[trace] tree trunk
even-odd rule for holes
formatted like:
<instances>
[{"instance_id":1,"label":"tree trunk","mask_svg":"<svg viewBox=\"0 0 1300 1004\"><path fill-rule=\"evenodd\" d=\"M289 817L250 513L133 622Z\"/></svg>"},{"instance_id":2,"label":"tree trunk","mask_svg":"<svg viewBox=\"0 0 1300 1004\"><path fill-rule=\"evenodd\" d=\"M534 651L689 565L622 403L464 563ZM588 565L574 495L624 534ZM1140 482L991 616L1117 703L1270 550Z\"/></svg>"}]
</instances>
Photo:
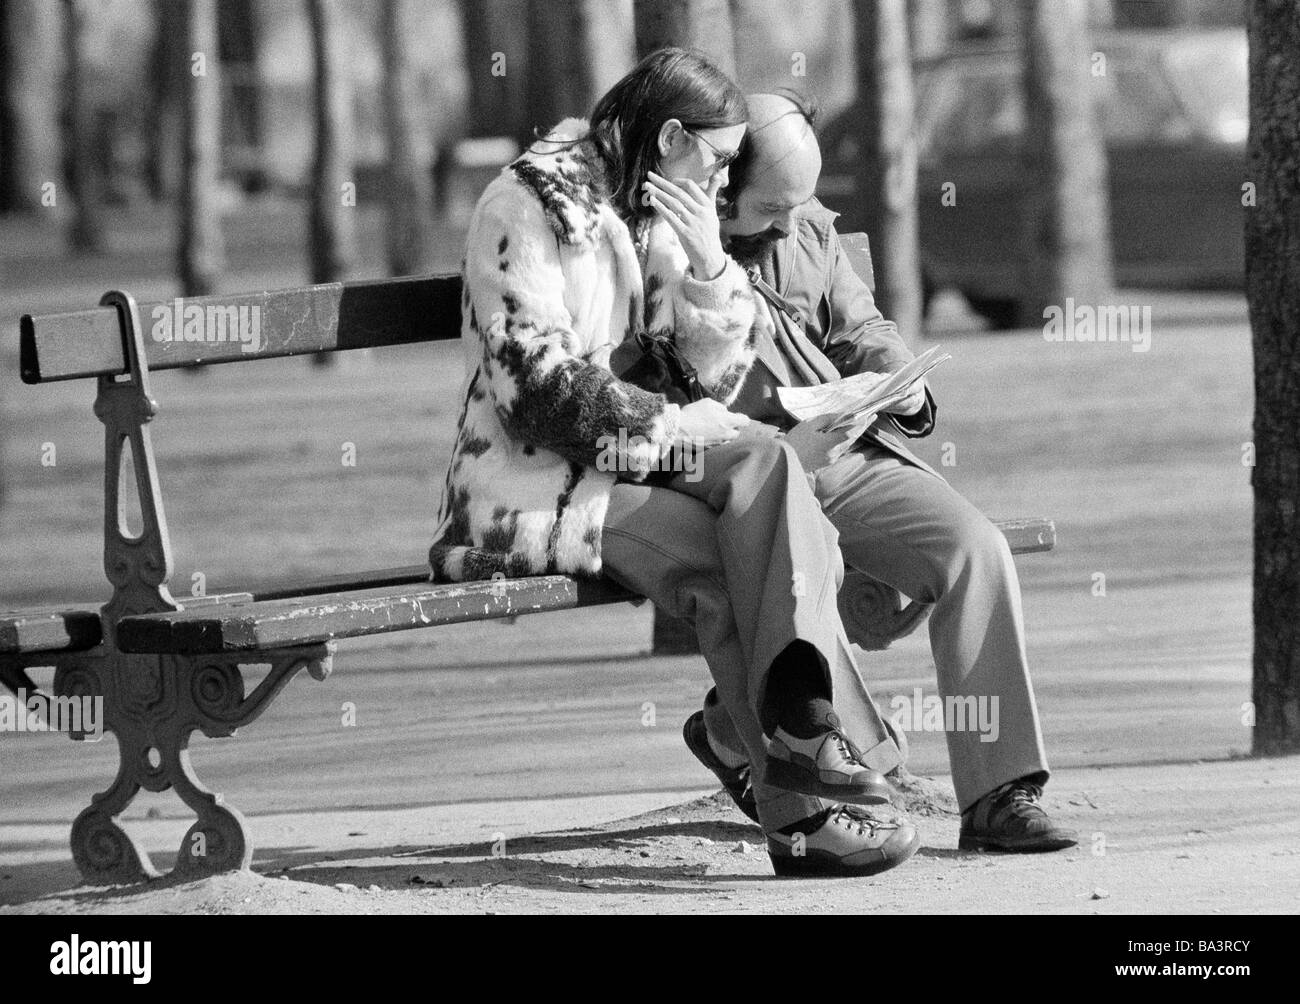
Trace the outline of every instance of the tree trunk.
<instances>
[{"instance_id":1,"label":"tree trunk","mask_svg":"<svg viewBox=\"0 0 1300 1004\"><path fill-rule=\"evenodd\" d=\"M219 25L222 51L225 56L225 93L229 106L224 117L232 134L226 138L227 147L238 153L236 168L240 183L246 192L263 192L268 186L265 144L264 91L261 75L260 50L267 24L267 13L261 0L221 0Z\"/></svg>"},{"instance_id":2,"label":"tree trunk","mask_svg":"<svg viewBox=\"0 0 1300 1004\"><path fill-rule=\"evenodd\" d=\"M71 250L80 253L100 253L105 246L102 175L96 169L96 162L106 154L97 149L92 132L94 125L94 105L87 92L84 79L85 53L85 0L64 0L65 70L69 155L67 162L73 210L68 239Z\"/></svg>"},{"instance_id":3,"label":"tree trunk","mask_svg":"<svg viewBox=\"0 0 1300 1004\"><path fill-rule=\"evenodd\" d=\"M678 46L702 51L724 72L734 76L735 62L734 45L730 9L727 0L634 0L636 55L642 57L664 46ZM689 654L699 652L698 639L692 624L668 615L655 606L651 652L658 655Z\"/></svg>"},{"instance_id":4,"label":"tree trunk","mask_svg":"<svg viewBox=\"0 0 1300 1004\"><path fill-rule=\"evenodd\" d=\"M526 86L527 74L525 61L529 52L526 18L519 18L519 0L458 0L470 97L469 135L476 137L493 136L509 136L524 144L531 140L532 125L528 123Z\"/></svg>"},{"instance_id":5,"label":"tree trunk","mask_svg":"<svg viewBox=\"0 0 1300 1004\"><path fill-rule=\"evenodd\" d=\"M1043 326L1047 307L1065 310L1067 296L1079 305L1100 306L1109 301L1112 285L1112 271L1106 150L1096 119L1086 18L1086 0L1025 0L1022 40L1026 115L1024 148L1027 185L1021 267L1024 293L1020 306L1020 321L1027 326Z\"/></svg>"},{"instance_id":6,"label":"tree trunk","mask_svg":"<svg viewBox=\"0 0 1300 1004\"><path fill-rule=\"evenodd\" d=\"M309 197L311 275L313 283L328 283L342 280L353 266L356 256L355 217L357 195L353 178L351 89L348 74L347 34L343 8L339 0L306 0L314 61L314 101L315 151Z\"/></svg>"},{"instance_id":7,"label":"tree trunk","mask_svg":"<svg viewBox=\"0 0 1300 1004\"><path fill-rule=\"evenodd\" d=\"M168 201L179 192L183 170L184 95L190 70L189 55L185 41L184 7L173 0L154 0L153 13L156 28L150 59L150 77L148 84L149 117L146 126L146 183L150 196L157 201Z\"/></svg>"},{"instance_id":8,"label":"tree trunk","mask_svg":"<svg viewBox=\"0 0 1300 1004\"><path fill-rule=\"evenodd\" d=\"M388 153L386 249L389 270L392 275L406 275L424 272L429 266L430 241L429 234L433 210L432 178L427 164L416 149L422 148L417 136L420 104L415 73L410 57L411 28L410 24L411 0L383 0L381 7L381 28L384 70L383 91L384 113Z\"/></svg>"},{"instance_id":9,"label":"tree trunk","mask_svg":"<svg viewBox=\"0 0 1300 1004\"><path fill-rule=\"evenodd\" d=\"M531 125L544 131L565 117L588 116L598 97L596 76L601 54L595 49L601 26L592 20L593 11L589 0L527 0L527 19L530 42L528 58L528 117Z\"/></svg>"},{"instance_id":10,"label":"tree trunk","mask_svg":"<svg viewBox=\"0 0 1300 1004\"><path fill-rule=\"evenodd\" d=\"M734 38L729 0L634 0L636 44L638 58L663 47L672 46L696 49L704 53L724 72L731 76L735 74Z\"/></svg>"},{"instance_id":11,"label":"tree trunk","mask_svg":"<svg viewBox=\"0 0 1300 1004\"><path fill-rule=\"evenodd\" d=\"M1250 60L1249 178L1256 187L1255 205L1246 209L1246 284L1253 338L1255 375L1254 566L1253 752L1258 756L1300 753L1300 543L1300 344L1300 115L1300 8L1291 0L1252 0L1247 7Z\"/></svg>"},{"instance_id":12,"label":"tree trunk","mask_svg":"<svg viewBox=\"0 0 1300 1004\"><path fill-rule=\"evenodd\" d=\"M218 288L225 261L218 187L221 163L221 86L217 23L217 0L183 0L185 46L178 54L184 62L183 127L183 164L180 201L181 235L179 250L179 268L183 296L211 295Z\"/></svg>"},{"instance_id":13,"label":"tree trunk","mask_svg":"<svg viewBox=\"0 0 1300 1004\"><path fill-rule=\"evenodd\" d=\"M48 0L0 0L0 212L31 212L61 208L62 183L59 102L61 90L61 6Z\"/></svg>"},{"instance_id":14,"label":"tree trunk","mask_svg":"<svg viewBox=\"0 0 1300 1004\"><path fill-rule=\"evenodd\" d=\"M954 15L949 0L909 0L910 33L913 55L917 58L929 58L944 53L949 46Z\"/></svg>"},{"instance_id":15,"label":"tree trunk","mask_svg":"<svg viewBox=\"0 0 1300 1004\"><path fill-rule=\"evenodd\" d=\"M858 197L863 205L875 263L876 299L883 314L895 322L903 338L914 344L922 334L923 299L918 241L917 194L917 155L913 130L914 96L905 0L856 0L858 94L862 139L857 182Z\"/></svg>"}]
</instances>

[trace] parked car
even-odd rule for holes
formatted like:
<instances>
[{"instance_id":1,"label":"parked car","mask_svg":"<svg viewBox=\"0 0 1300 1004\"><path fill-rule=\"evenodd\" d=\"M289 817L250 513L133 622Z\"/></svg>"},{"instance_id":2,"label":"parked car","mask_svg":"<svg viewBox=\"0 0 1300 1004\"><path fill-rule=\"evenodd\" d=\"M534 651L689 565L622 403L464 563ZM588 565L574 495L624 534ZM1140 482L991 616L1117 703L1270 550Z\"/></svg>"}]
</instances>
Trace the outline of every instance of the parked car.
<instances>
[{"instance_id":1,"label":"parked car","mask_svg":"<svg viewBox=\"0 0 1300 1004\"><path fill-rule=\"evenodd\" d=\"M1249 180L1245 149L1248 127L1247 42L1241 30L1098 32L1092 43L1105 58L1104 73L1089 78L1099 89L1099 116L1108 151L1111 231L1117 284L1131 287L1200 288L1239 287L1244 279L1243 186ZM1019 155L1025 118L1019 54L1014 47L963 49L917 64L918 192L921 250L927 298L937 289L954 285L965 293L973 308L1001 327L1012 323L1015 312L1025 173ZM851 109L831 120L821 136L826 164L819 192L823 202L844 214L840 230L862 229L865 221L856 198L854 176L861 111ZM944 206L940 199L946 182L956 184L956 206Z\"/></svg>"}]
</instances>

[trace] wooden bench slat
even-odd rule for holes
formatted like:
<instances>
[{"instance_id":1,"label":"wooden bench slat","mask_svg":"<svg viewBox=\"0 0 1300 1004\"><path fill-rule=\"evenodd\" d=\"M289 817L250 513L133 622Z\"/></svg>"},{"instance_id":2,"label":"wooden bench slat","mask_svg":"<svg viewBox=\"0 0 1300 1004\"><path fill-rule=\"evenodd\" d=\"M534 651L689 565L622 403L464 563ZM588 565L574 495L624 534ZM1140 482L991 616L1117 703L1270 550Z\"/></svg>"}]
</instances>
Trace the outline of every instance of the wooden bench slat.
<instances>
[{"instance_id":1,"label":"wooden bench slat","mask_svg":"<svg viewBox=\"0 0 1300 1004\"><path fill-rule=\"evenodd\" d=\"M102 633L99 604L87 604L75 607L41 608L0 613L0 656L88 651L101 643ZM253 601L256 597L247 591L195 597L185 597L180 601L185 608Z\"/></svg>"},{"instance_id":2,"label":"wooden bench slat","mask_svg":"<svg viewBox=\"0 0 1300 1004\"><path fill-rule=\"evenodd\" d=\"M118 631L118 643L128 651L188 652L181 641L216 629L222 638L236 630L210 627L211 622L235 624L250 604L281 603L278 613L301 611L300 616L310 619L325 606L341 607L352 601L369 605L376 596L389 605L448 599L456 615L447 620L442 610L434 620L393 626L368 614L352 621L347 633L334 633L329 637L347 637L447 623L638 599L609 580L577 580L562 576L506 580L508 610L494 605L478 614L459 616L467 604L482 603L484 591L491 595L492 583L476 583L457 586L429 584L427 565L411 565L288 583L277 583L199 598L177 597L186 610L176 614L129 618L132 626ZM0 655L85 650L101 642L98 606L0 613ZM1051 551L1056 543L1056 528L1053 520L1035 517L995 521L1015 554ZM173 630L143 625L144 621L183 625ZM239 612L211 614L210 607L237 608ZM269 626L252 628L253 633L281 631ZM572 583L570 588L556 592L554 582ZM226 648L194 648L196 652L221 651ZM451 602L449 590L462 593ZM292 633L280 637L299 643ZM581 601L573 600L570 594L582 594ZM159 647L130 648L127 644Z\"/></svg>"},{"instance_id":3,"label":"wooden bench slat","mask_svg":"<svg viewBox=\"0 0 1300 1004\"><path fill-rule=\"evenodd\" d=\"M261 586L254 585L245 588L257 600L285 599L356 590L430 584L430 568L428 564L414 565L322 577L299 582L287 582L273 581Z\"/></svg>"},{"instance_id":4,"label":"wooden bench slat","mask_svg":"<svg viewBox=\"0 0 1300 1004\"><path fill-rule=\"evenodd\" d=\"M409 566L350 576L336 576L304 584L257 590L258 601L194 607L175 613L125 617L117 627L117 643L124 651L146 653L194 653L247 652L456 623L633 600L641 598L609 580L551 576L456 584L428 584L425 566ZM1055 523L1040 517L998 521L1015 554L1050 550L1055 544ZM304 589L341 585L368 585L336 592L304 593Z\"/></svg>"},{"instance_id":5,"label":"wooden bench slat","mask_svg":"<svg viewBox=\"0 0 1300 1004\"><path fill-rule=\"evenodd\" d=\"M359 589L412 585L429 581L429 566L421 564L322 577L301 582L272 581L264 585L250 585L244 588L257 600L283 599ZM1007 538L1013 554L1021 554L1051 551L1056 544L1056 530L1054 520L1038 517L1024 517L1015 519L999 520L994 522Z\"/></svg>"},{"instance_id":6,"label":"wooden bench slat","mask_svg":"<svg viewBox=\"0 0 1300 1004\"><path fill-rule=\"evenodd\" d=\"M182 305L216 311L245 308L260 309L260 351L249 352L239 340L219 342L157 341L154 337L156 308L173 314L175 301L140 303L147 365L153 371L203 364L215 364L459 338L461 279L456 275L328 284L290 290L212 296L181 300ZM127 367L117 309L100 307L84 311L23 317L20 324L20 365L23 382L30 384L124 374Z\"/></svg>"},{"instance_id":7,"label":"wooden bench slat","mask_svg":"<svg viewBox=\"0 0 1300 1004\"><path fill-rule=\"evenodd\" d=\"M995 524L1007 539L1013 554L1039 553L1053 550L1057 542L1056 526L1054 520L1041 517L1021 517L1021 518L993 520Z\"/></svg>"},{"instance_id":8,"label":"wooden bench slat","mask_svg":"<svg viewBox=\"0 0 1300 1004\"><path fill-rule=\"evenodd\" d=\"M0 655L17 655L40 652L85 651L98 645L103 640L98 606L37 609L0 613Z\"/></svg>"},{"instance_id":9,"label":"wooden bench slat","mask_svg":"<svg viewBox=\"0 0 1300 1004\"><path fill-rule=\"evenodd\" d=\"M123 651L145 653L193 653L252 652L427 627L633 600L639 598L609 580L579 579L566 576L542 576L530 578L459 584L427 584L422 588L368 590L186 610L175 613L124 617L117 626L117 643Z\"/></svg>"}]
</instances>

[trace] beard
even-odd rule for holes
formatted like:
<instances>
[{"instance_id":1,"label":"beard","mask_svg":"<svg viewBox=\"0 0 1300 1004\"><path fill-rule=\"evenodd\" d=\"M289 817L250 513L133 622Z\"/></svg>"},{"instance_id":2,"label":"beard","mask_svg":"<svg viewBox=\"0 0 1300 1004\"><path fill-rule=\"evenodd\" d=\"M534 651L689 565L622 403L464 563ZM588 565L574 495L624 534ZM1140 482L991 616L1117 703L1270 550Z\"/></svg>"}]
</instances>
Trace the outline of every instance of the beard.
<instances>
[{"instance_id":1,"label":"beard","mask_svg":"<svg viewBox=\"0 0 1300 1004\"><path fill-rule=\"evenodd\" d=\"M788 235L773 226L759 233L750 235L732 235L728 240L726 249L736 262L744 267L758 266L772 253L776 245Z\"/></svg>"}]
</instances>

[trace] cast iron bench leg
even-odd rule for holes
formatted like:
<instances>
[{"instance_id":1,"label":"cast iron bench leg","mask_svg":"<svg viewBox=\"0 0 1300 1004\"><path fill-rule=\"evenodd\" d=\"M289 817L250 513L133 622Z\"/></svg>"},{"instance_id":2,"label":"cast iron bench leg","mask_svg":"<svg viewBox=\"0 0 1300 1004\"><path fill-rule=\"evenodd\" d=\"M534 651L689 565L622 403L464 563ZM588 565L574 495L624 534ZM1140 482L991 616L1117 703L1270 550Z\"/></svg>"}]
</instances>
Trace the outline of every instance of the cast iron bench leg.
<instances>
[{"instance_id":1,"label":"cast iron bench leg","mask_svg":"<svg viewBox=\"0 0 1300 1004\"><path fill-rule=\"evenodd\" d=\"M103 696L103 729L116 735L119 752L118 774L109 789L95 796L73 825L71 839L73 858L88 884L129 884L160 875L147 854L116 822L141 789L155 793L172 789L197 817L180 846L173 874L190 879L249 867L254 847L242 815L203 785L195 773L187 746L195 730L211 738L230 737L260 716L282 689L304 668L319 681L329 675L334 646L327 644L251 654L202 656L141 656L117 652L108 647L99 653L62 657L55 676L55 693L59 696ZM270 670L250 695L246 690L243 672L245 666L270 664Z\"/></svg>"}]
</instances>

